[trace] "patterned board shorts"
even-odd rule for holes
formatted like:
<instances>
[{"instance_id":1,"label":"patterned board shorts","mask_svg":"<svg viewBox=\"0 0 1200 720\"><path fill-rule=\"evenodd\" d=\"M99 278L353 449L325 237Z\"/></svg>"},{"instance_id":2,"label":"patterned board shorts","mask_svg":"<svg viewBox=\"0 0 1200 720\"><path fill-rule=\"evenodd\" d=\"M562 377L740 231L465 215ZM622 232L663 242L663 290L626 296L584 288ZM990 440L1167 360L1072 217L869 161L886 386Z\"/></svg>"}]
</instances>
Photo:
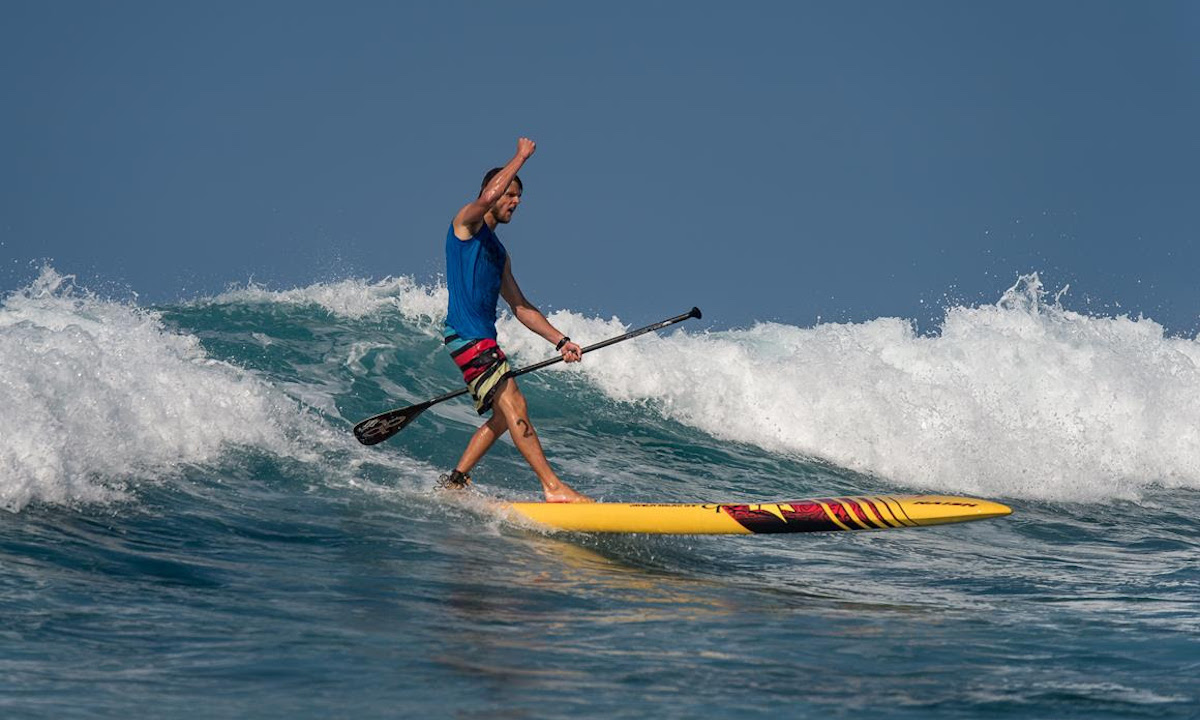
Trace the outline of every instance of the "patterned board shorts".
<instances>
[{"instance_id":1,"label":"patterned board shorts","mask_svg":"<svg viewBox=\"0 0 1200 720\"><path fill-rule=\"evenodd\" d=\"M462 373L471 395L474 400L477 412L482 415L491 410L494 396L500 384L508 375L510 368L505 355L495 340L489 338L477 339L463 339L451 328L447 327L444 332L444 341L450 354Z\"/></svg>"}]
</instances>

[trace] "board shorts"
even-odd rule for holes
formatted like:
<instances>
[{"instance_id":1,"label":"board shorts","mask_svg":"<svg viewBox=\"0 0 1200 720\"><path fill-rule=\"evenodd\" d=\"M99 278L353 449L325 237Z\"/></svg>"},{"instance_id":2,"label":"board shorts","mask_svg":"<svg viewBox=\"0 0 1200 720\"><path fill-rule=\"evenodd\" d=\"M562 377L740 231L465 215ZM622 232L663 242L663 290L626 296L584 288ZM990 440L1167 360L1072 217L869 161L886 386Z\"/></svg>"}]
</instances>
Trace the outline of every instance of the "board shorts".
<instances>
[{"instance_id":1,"label":"board shorts","mask_svg":"<svg viewBox=\"0 0 1200 720\"><path fill-rule=\"evenodd\" d=\"M483 415L492 409L492 404L495 394L503 380L507 377L511 370L504 353L495 340L490 338L474 339L463 339L452 327L446 326L444 333L444 342L452 358L462 373L479 415Z\"/></svg>"}]
</instances>

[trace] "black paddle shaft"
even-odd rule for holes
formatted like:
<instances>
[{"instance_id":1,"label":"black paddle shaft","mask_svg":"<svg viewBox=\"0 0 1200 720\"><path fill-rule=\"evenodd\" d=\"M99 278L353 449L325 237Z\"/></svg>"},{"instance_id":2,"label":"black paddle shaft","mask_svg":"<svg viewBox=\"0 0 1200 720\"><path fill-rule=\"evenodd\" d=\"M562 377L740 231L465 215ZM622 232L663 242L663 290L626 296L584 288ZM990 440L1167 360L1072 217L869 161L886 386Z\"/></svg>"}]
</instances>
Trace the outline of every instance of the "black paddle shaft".
<instances>
[{"instance_id":1,"label":"black paddle shaft","mask_svg":"<svg viewBox=\"0 0 1200 720\"><path fill-rule=\"evenodd\" d=\"M418 404L385 412L362 421L354 427L354 434L362 444L373 445L389 438L402 430L418 416L431 406L467 393L468 389L462 388ZM582 348L581 355L649 332L656 331L691 318L702 318L701 310L694 306L689 312L634 330L622 335ZM508 373L508 377L516 377L564 361L561 355Z\"/></svg>"}]
</instances>

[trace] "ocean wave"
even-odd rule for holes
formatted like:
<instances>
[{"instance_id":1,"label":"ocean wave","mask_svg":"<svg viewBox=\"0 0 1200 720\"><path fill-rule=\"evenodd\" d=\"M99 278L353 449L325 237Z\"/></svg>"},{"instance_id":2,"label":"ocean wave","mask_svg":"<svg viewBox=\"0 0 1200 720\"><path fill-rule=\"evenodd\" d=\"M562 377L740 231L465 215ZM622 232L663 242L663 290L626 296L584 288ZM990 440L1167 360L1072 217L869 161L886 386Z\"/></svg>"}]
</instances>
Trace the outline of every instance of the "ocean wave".
<instances>
[{"instance_id":1,"label":"ocean wave","mask_svg":"<svg viewBox=\"0 0 1200 720\"><path fill-rule=\"evenodd\" d=\"M73 279L46 267L30 286L7 297L0 308L0 493L1 507L15 512L35 501L57 504L104 502L126 497L129 486L186 464L212 462L228 444L246 445L293 456L305 454L292 439L317 427L304 419L299 404L246 371L207 356L196 337L166 330L158 313L122 303L106 301L74 286Z\"/></svg>"},{"instance_id":2,"label":"ocean wave","mask_svg":"<svg viewBox=\"0 0 1200 720\"><path fill-rule=\"evenodd\" d=\"M804 328L765 322L743 330L644 337L606 349L573 368L558 366L558 371L579 372L615 401L649 403L667 417L723 439L821 459L908 487L1024 498L1085 501L1136 497L1148 486L1200 488L1200 348L1194 339L1166 337L1161 326L1147 318L1086 316L1049 301L1036 274L1021 278L995 305L949 308L936 335L919 335L911 322L896 318ZM560 311L551 320L583 344L626 331L625 325ZM544 344L509 318L501 322L501 338L507 349L536 358L546 353Z\"/></svg>"},{"instance_id":3,"label":"ocean wave","mask_svg":"<svg viewBox=\"0 0 1200 720\"><path fill-rule=\"evenodd\" d=\"M1140 497L1152 486L1200 489L1200 346L1195 339L1169 336L1151 318L1089 316L1066 309L1030 274L992 305L947 308L938 332L920 335L909 320L894 318L807 327L765 322L743 329L704 332L684 325L605 348L576 365L555 365L544 373L571 373L593 390L572 384L560 387L585 414L599 392L606 403L635 403L704 434L697 444L711 444L710 436L779 454L821 459L901 488L1060 501L1097 501ZM318 463L320 474L356 473L361 463L376 463L423 477L432 471L422 462L407 459L403 444L382 450L357 448L342 423L341 406L372 412L379 398L422 398L432 391L427 373L454 374L431 331L445 315L445 288L401 278L375 282L355 279L281 291L248 286L161 313L104 300L73 287L70 278L48 269L29 287L8 297L0 308L0 504L16 511L30 502L103 501L122 496L124 485L186 464L210 462L233 443ZM208 315L206 307L266 304L315 307L352 321L308 329L308 313L269 313L224 329L225 311ZM629 330L620 318L602 319L564 310L551 314L551 322L585 346ZM500 341L518 366L553 355L550 346L506 313L498 322ZM434 413L454 422L475 422L466 408L461 414ZM205 350L199 337L224 350L217 358ZM171 314L185 330L170 330L162 314ZM607 438L591 437L600 457ZM185 331L190 321L203 330L198 337ZM450 441L436 456L461 450ZM670 475L669 467L645 470Z\"/></svg>"}]
</instances>

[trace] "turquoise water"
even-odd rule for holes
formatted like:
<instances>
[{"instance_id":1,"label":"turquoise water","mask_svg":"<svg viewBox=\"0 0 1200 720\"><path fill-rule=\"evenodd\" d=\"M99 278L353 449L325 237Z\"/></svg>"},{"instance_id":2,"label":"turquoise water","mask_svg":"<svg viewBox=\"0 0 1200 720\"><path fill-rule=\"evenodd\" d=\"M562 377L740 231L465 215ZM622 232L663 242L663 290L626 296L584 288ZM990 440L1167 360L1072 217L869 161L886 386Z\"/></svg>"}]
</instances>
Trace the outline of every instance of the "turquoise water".
<instances>
[{"instance_id":1,"label":"turquoise water","mask_svg":"<svg viewBox=\"0 0 1200 720\"><path fill-rule=\"evenodd\" d=\"M433 481L457 456L478 421L466 401L445 402L381 447L359 447L348 430L360 418L452 390L458 382L437 338L444 293L406 280L344 282L275 293L249 286L203 301L151 308L97 298L50 270L0 308L0 540L0 711L6 717L844 717L1197 718L1200 695L1200 348L1193 339L1168 337L1149 319L1086 317L1049 303L1030 277L993 306L950 309L938 335L917 336L904 321L707 331L702 324L625 343L520 379L552 462L577 488L606 500L781 500L842 493L947 492L982 496L1011 504L1014 516L984 522L892 532L736 537L665 537L544 534L508 524L479 504L434 492ZM533 499L537 485L514 448L499 444L474 473L483 496ZM624 322L559 311L555 323L586 344L688 309L681 306ZM501 322L501 340L522 365L549 353L508 318Z\"/></svg>"}]
</instances>

